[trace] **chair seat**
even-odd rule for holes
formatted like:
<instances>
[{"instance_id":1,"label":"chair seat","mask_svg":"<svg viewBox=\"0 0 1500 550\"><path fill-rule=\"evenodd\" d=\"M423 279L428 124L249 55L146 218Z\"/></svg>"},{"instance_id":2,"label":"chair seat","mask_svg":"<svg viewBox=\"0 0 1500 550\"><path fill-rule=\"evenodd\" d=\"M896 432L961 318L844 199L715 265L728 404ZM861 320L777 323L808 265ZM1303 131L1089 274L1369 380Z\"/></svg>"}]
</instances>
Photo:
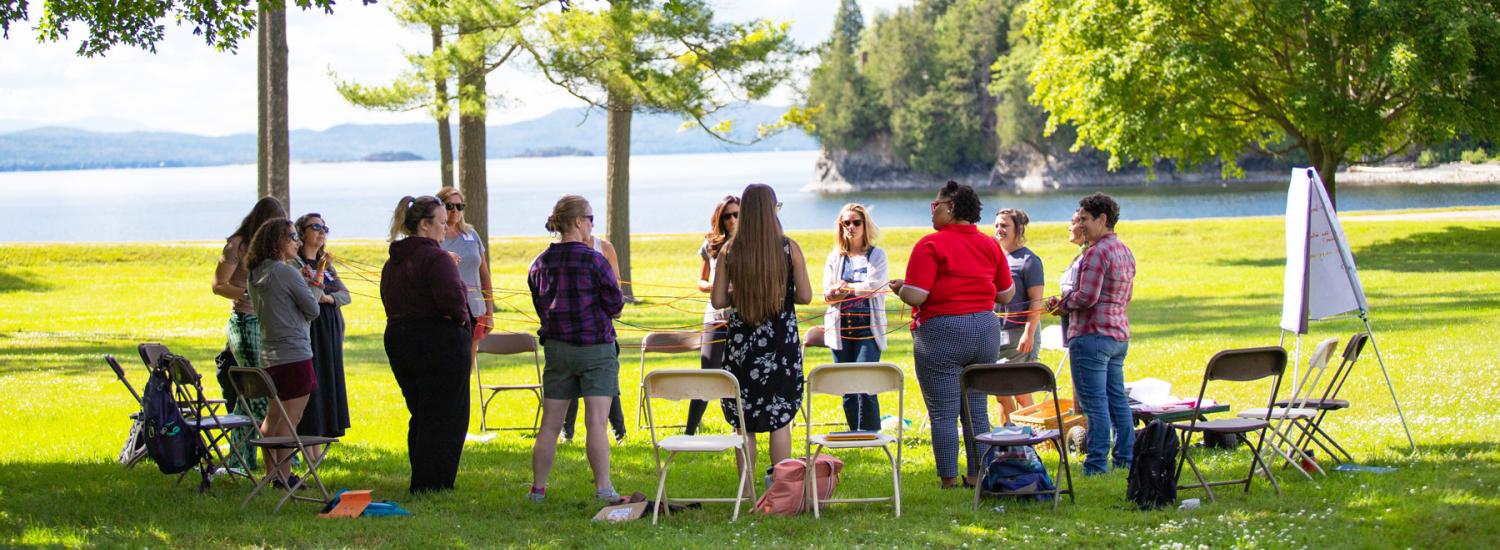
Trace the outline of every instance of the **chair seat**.
<instances>
[{"instance_id":1,"label":"chair seat","mask_svg":"<svg viewBox=\"0 0 1500 550\"><path fill-rule=\"evenodd\" d=\"M521 390L537 390L542 388L542 384L523 384L519 385L479 385L480 390L498 391Z\"/></svg>"},{"instance_id":2,"label":"chair seat","mask_svg":"<svg viewBox=\"0 0 1500 550\"><path fill-rule=\"evenodd\" d=\"M853 448L880 447L896 441L895 437L882 433L878 433L874 439L862 440L841 440L829 441L826 435L812 435L811 442L816 445L820 445L826 448L832 449Z\"/></svg>"},{"instance_id":3,"label":"chair seat","mask_svg":"<svg viewBox=\"0 0 1500 550\"><path fill-rule=\"evenodd\" d=\"M743 437L736 435L678 435L665 438L658 443L658 447L665 450L677 452L709 452L722 451L742 447L744 443Z\"/></svg>"},{"instance_id":4,"label":"chair seat","mask_svg":"<svg viewBox=\"0 0 1500 550\"><path fill-rule=\"evenodd\" d=\"M1036 432L1029 436L1021 434L1005 436L989 433L977 435L976 441L989 445L1009 446L1032 445L1043 442L1059 439L1060 431L1053 429L1044 429Z\"/></svg>"},{"instance_id":5,"label":"chair seat","mask_svg":"<svg viewBox=\"0 0 1500 550\"><path fill-rule=\"evenodd\" d=\"M1191 431L1222 433L1244 433L1254 431L1269 426L1265 420L1239 418L1241 419L1227 419L1199 422L1194 426L1187 422L1180 422L1171 424L1174 428Z\"/></svg>"},{"instance_id":6,"label":"chair seat","mask_svg":"<svg viewBox=\"0 0 1500 550\"><path fill-rule=\"evenodd\" d=\"M275 436L271 437L264 437L247 441L250 446L265 448L286 449L292 449L297 448L297 440L292 436ZM338 442L338 438L315 436L302 436L301 438L303 445L308 446L321 445Z\"/></svg>"},{"instance_id":7,"label":"chair seat","mask_svg":"<svg viewBox=\"0 0 1500 550\"><path fill-rule=\"evenodd\" d=\"M1270 418L1275 419L1310 419L1317 415L1317 410L1309 408L1276 408L1269 411ZM1263 419L1267 417L1268 412L1267 408L1253 408L1238 412L1237 417L1244 419Z\"/></svg>"},{"instance_id":8,"label":"chair seat","mask_svg":"<svg viewBox=\"0 0 1500 550\"><path fill-rule=\"evenodd\" d=\"M1313 398L1315 399L1300 400L1296 403L1304 407L1321 410L1336 410L1350 408L1350 401L1341 399L1331 399ZM1289 407L1293 405L1293 400L1281 400L1274 403L1276 407Z\"/></svg>"},{"instance_id":9,"label":"chair seat","mask_svg":"<svg viewBox=\"0 0 1500 550\"><path fill-rule=\"evenodd\" d=\"M198 419L186 419L187 423L199 429L233 429L252 426L257 423L249 416L232 414L205 417Z\"/></svg>"}]
</instances>

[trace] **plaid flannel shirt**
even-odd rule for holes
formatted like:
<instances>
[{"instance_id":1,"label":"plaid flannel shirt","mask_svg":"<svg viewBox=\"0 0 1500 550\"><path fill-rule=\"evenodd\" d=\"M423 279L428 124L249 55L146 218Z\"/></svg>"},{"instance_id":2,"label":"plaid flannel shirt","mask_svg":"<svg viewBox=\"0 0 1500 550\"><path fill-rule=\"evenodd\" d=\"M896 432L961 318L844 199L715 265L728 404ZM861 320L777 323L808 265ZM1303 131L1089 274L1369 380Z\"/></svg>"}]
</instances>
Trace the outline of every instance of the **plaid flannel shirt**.
<instances>
[{"instance_id":1,"label":"plaid flannel shirt","mask_svg":"<svg viewBox=\"0 0 1500 550\"><path fill-rule=\"evenodd\" d=\"M1121 341L1129 341L1129 325L1127 307L1133 293L1133 280L1136 272L1134 255L1113 233L1109 233L1088 248L1079 262L1077 273L1077 284L1074 290L1062 296L1060 307L1068 311L1068 340L1090 334L1104 335Z\"/></svg>"},{"instance_id":2,"label":"plaid flannel shirt","mask_svg":"<svg viewBox=\"0 0 1500 550\"><path fill-rule=\"evenodd\" d=\"M619 314L623 307L623 296L614 273L605 257L587 245L579 242L553 243L533 261L529 271L528 282L534 307L541 324L538 334L542 340L552 339L580 346L613 343L616 338L612 317Z\"/></svg>"}]
</instances>

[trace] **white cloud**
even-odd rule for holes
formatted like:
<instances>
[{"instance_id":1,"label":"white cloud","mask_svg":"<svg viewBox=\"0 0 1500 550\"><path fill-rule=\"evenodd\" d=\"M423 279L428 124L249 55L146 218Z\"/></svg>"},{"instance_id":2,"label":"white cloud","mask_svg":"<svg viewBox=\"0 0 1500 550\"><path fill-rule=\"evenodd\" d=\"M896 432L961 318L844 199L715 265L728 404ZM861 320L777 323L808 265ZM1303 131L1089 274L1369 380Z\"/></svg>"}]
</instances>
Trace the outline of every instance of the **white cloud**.
<instances>
[{"instance_id":1,"label":"white cloud","mask_svg":"<svg viewBox=\"0 0 1500 550\"><path fill-rule=\"evenodd\" d=\"M150 128L217 135L255 131L256 78L253 40L246 42L237 54L214 51L188 29L170 27L156 54L122 47L101 58L76 57L77 42L38 43L29 23L12 26L11 37L0 44L0 119L21 119L56 124L91 118L124 119ZM426 31L401 27L383 4L340 3L332 15L316 11L291 11L288 15L290 121L293 128L323 128L342 123L420 122L426 120L422 113L385 113L368 111L348 105L335 91L327 70L336 70L341 77L372 83L387 81L405 70L405 51L422 51L430 47ZM715 3L722 17L735 20L759 17L792 22L793 37L806 45L821 41L829 34L837 0L722 0ZM493 110L490 119L500 123L537 117L558 108L580 104L537 76L516 68L505 68L489 77L490 91L508 97L505 107ZM861 0L868 22L877 11L888 11L910 0ZM775 103L791 102L791 91L784 90L771 98Z\"/></svg>"}]
</instances>

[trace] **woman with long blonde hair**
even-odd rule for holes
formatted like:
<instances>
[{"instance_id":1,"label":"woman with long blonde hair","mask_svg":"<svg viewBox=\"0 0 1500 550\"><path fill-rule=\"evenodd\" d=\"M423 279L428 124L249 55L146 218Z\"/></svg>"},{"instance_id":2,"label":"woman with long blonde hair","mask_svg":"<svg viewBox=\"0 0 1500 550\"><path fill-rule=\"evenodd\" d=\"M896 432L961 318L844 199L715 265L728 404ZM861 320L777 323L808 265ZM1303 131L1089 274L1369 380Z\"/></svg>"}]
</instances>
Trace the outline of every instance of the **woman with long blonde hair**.
<instances>
[{"instance_id":1,"label":"woman with long blonde hair","mask_svg":"<svg viewBox=\"0 0 1500 550\"><path fill-rule=\"evenodd\" d=\"M866 206L854 202L843 206L836 220L834 246L825 263L824 282L824 300L830 304L824 316L825 340L836 361L841 363L878 362L886 345L886 318L882 291L888 283L888 262L884 251L874 245L880 233ZM881 428L878 397L871 394L849 394L842 397L849 430L877 431Z\"/></svg>"},{"instance_id":2,"label":"woman with long blonde hair","mask_svg":"<svg viewBox=\"0 0 1500 550\"><path fill-rule=\"evenodd\" d=\"M711 296L711 304L717 308L732 307L727 320L727 339L721 367L738 378L746 426L734 426L741 434L769 433L769 453L772 464L789 457L791 441L789 427L800 406L803 387L802 357L795 305L811 303L812 295L805 260L798 244L784 235L777 215L780 205L772 188L763 184L750 184L742 195L738 229L717 261ZM733 425L737 423L731 401L725 399L722 403L726 419ZM754 463L754 437L749 437L748 455Z\"/></svg>"},{"instance_id":3,"label":"woman with long blonde hair","mask_svg":"<svg viewBox=\"0 0 1500 550\"><path fill-rule=\"evenodd\" d=\"M493 306L491 274L485 245L473 227L465 221L466 200L462 191L453 187L444 187L435 195L447 212L447 221L441 245L443 249L458 256L459 262L458 269L466 289L467 305L471 315L475 320L472 334L471 355L477 350L477 343L493 330Z\"/></svg>"}]
</instances>

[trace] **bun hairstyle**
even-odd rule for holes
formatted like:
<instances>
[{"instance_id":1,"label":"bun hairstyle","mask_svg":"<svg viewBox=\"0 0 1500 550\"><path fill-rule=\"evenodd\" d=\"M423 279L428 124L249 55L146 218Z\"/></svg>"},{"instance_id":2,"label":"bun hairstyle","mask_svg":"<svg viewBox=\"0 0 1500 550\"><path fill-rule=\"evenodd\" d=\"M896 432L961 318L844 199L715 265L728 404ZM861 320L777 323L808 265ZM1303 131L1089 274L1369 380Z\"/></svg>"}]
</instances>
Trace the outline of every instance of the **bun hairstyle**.
<instances>
[{"instance_id":1,"label":"bun hairstyle","mask_svg":"<svg viewBox=\"0 0 1500 550\"><path fill-rule=\"evenodd\" d=\"M277 217L266 221L255 231L249 243L248 250L245 260L247 269L254 270L265 261L275 261L279 260L281 245L290 238L292 226L291 221L284 217Z\"/></svg>"},{"instance_id":2,"label":"bun hairstyle","mask_svg":"<svg viewBox=\"0 0 1500 550\"><path fill-rule=\"evenodd\" d=\"M547 219L545 226L548 232L560 234L565 232L577 220L587 216L589 203L583 196L569 194L562 196L555 205L551 215Z\"/></svg>"},{"instance_id":3,"label":"bun hairstyle","mask_svg":"<svg viewBox=\"0 0 1500 550\"><path fill-rule=\"evenodd\" d=\"M1024 245L1026 241L1025 235L1026 227L1029 223L1029 217L1023 210L1012 208L1005 208L997 211L997 216L1005 216L1010 220L1017 242Z\"/></svg>"},{"instance_id":4,"label":"bun hairstyle","mask_svg":"<svg viewBox=\"0 0 1500 550\"><path fill-rule=\"evenodd\" d=\"M441 201L434 197L428 196L413 197L408 195L401 198L396 206L392 218L389 239L392 242L415 235L422 220L436 218L436 210L443 208Z\"/></svg>"},{"instance_id":5,"label":"bun hairstyle","mask_svg":"<svg viewBox=\"0 0 1500 550\"><path fill-rule=\"evenodd\" d=\"M971 186L958 183L950 180L940 191L941 196L954 202L952 215L956 219L971 223L976 223L981 219L982 211L982 204L976 192Z\"/></svg>"}]
</instances>

